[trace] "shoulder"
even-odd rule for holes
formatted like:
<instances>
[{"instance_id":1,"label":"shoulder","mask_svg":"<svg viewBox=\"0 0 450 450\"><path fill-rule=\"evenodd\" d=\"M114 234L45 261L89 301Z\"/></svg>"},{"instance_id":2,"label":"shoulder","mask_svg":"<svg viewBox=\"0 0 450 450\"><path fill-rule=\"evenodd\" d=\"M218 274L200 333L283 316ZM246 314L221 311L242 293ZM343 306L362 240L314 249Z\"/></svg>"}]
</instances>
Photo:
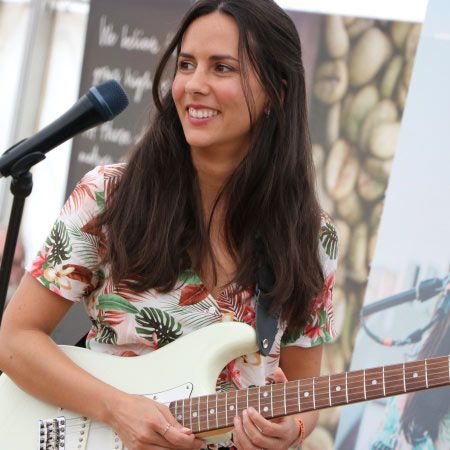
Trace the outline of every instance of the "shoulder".
<instances>
[{"instance_id":1,"label":"shoulder","mask_svg":"<svg viewBox=\"0 0 450 450\"><path fill-rule=\"evenodd\" d=\"M125 170L127 164L114 164L110 165L97 166L88 172L83 176L69 196L63 208L62 213L63 216L68 215L81 211L97 213L103 210L106 198L111 194L112 190L117 184Z\"/></svg>"},{"instance_id":2,"label":"shoulder","mask_svg":"<svg viewBox=\"0 0 450 450\"><path fill-rule=\"evenodd\" d=\"M79 183L91 182L90 183L96 182L100 186L105 183L106 180L115 181L120 180L127 166L127 163L119 163L115 164L97 166L85 174Z\"/></svg>"}]
</instances>

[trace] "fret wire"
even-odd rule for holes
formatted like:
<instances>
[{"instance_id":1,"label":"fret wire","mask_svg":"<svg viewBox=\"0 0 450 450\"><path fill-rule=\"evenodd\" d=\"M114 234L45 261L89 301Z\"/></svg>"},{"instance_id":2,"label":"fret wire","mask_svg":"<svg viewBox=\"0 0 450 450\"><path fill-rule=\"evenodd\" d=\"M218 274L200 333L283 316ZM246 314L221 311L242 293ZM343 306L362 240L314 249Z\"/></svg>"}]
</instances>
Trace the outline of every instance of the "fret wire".
<instances>
[{"instance_id":1,"label":"fret wire","mask_svg":"<svg viewBox=\"0 0 450 450\"><path fill-rule=\"evenodd\" d=\"M287 384L285 381L284 386L284 414L287 415L286 397L286 384Z\"/></svg>"},{"instance_id":2,"label":"fret wire","mask_svg":"<svg viewBox=\"0 0 450 450\"><path fill-rule=\"evenodd\" d=\"M239 415L238 406L238 393L236 390L235 397L235 414L236 416Z\"/></svg>"},{"instance_id":3,"label":"fret wire","mask_svg":"<svg viewBox=\"0 0 450 450\"><path fill-rule=\"evenodd\" d=\"M273 417L273 389L272 391L273 384L271 384L270 387L271 404L271 413Z\"/></svg>"},{"instance_id":4,"label":"fret wire","mask_svg":"<svg viewBox=\"0 0 450 450\"><path fill-rule=\"evenodd\" d=\"M218 418L218 396L216 393L216 400L215 404L216 404L215 410L216 422L216 428L219 429Z\"/></svg>"},{"instance_id":5,"label":"fret wire","mask_svg":"<svg viewBox=\"0 0 450 450\"><path fill-rule=\"evenodd\" d=\"M386 396L385 383L385 368L383 365L382 370L382 377L383 391L383 395Z\"/></svg>"},{"instance_id":6,"label":"fret wire","mask_svg":"<svg viewBox=\"0 0 450 450\"><path fill-rule=\"evenodd\" d=\"M364 396L365 400L367 400L366 385L366 371L364 368L363 375L363 386Z\"/></svg>"},{"instance_id":7,"label":"fret wire","mask_svg":"<svg viewBox=\"0 0 450 450\"><path fill-rule=\"evenodd\" d=\"M200 397L198 397L198 408L197 412L198 422L199 430L201 429L200 418Z\"/></svg>"},{"instance_id":8,"label":"fret wire","mask_svg":"<svg viewBox=\"0 0 450 450\"><path fill-rule=\"evenodd\" d=\"M349 403L348 392L348 381L347 383L348 376L348 372L345 372L345 382L346 398L346 403Z\"/></svg>"},{"instance_id":9,"label":"fret wire","mask_svg":"<svg viewBox=\"0 0 450 450\"><path fill-rule=\"evenodd\" d=\"M208 431L210 427L209 426L209 395L207 395L206 398L206 411L207 425Z\"/></svg>"},{"instance_id":10,"label":"fret wire","mask_svg":"<svg viewBox=\"0 0 450 450\"><path fill-rule=\"evenodd\" d=\"M247 410L249 406L248 404L248 401L249 389L247 389L246 396Z\"/></svg>"},{"instance_id":11,"label":"fret wire","mask_svg":"<svg viewBox=\"0 0 450 450\"><path fill-rule=\"evenodd\" d=\"M300 380L297 380L297 385L298 401L298 408L299 412L301 412L301 408L300 391Z\"/></svg>"},{"instance_id":12,"label":"fret wire","mask_svg":"<svg viewBox=\"0 0 450 450\"><path fill-rule=\"evenodd\" d=\"M329 375L328 378L329 378L328 383L329 403L330 407L332 405L331 392L331 375Z\"/></svg>"},{"instance_id":13,"label":"fret wire","mask_svg":"<svg viewBox=\"0 0 450 450\"><path fill-rule=\"evenodd\" d=\"M183 426L186 426L185 421L185 412L184 405L185 407L184 403L185 399L182 399L182 410L183 422Z\"/></svg>"},{"instance_id":14,"label":"fret wire","mask_svg":"<svg viewBox=\"0 0 450 450\"><path fill-rule=\"evenodd\" d=\"M261 395L261 388L262 387L258 386L258 411L260 415L261 413L260 403L261 399L260 397Z\"/></svg>"},{"instance_id":15,"label":"fret wire","mask_svg":"<svg viewBox=\"0 0 450 450\"><path fill-rule=\"evenodd\" d=\"M178 422L178 417L177 410L178 400L176 400L175 403L175 417Z\"/></svg>"},{"instance_id":16,"label":"fret wire","mask_svg":"<svg viewBox=\"0 0 450 450\"><path fill-rule=\"evenodd\" d=\"M406 385L405 367L405 363L403 363L403 380L404 390L405 394L407 392Z\"/></svg>"},{"instance_id":17,"label":"fret wire","mask_svg":"<svg viewBox=\"0 0 450 450\"><path fill-rule=\"evenodd\" d=\"M426 386L428 389L428 381L427 366L427 361L425 358L425 374Z\"/></svg>"},{"instance_id":18,"label":"fret wire","mask_svg":"<svg viewBox=\"0 0 450 450\"><path fill-rule=\"evenodd\" d=\"M228 392L226 390L225 395L225 420L227 426L228 424L228 400L227 396Z\"/></svg>"},{"instance_id":19,"label":"fret wire","mask_svg":"<svg viewBox=\"0 0 450 450\"><path fill-rule=\"evenodd\" d=\"M448 367L449 379L450 381L450 354L448 357Z\"/></svg>"},{"instance_id":20,"label":"fret wire","mask_svg":"<svg viewBox=\"0 0 450 450\"><path fill-rule=\"evenodd\" d=\"M315 377L313 377L313 386L312 384L313 392L313 408L316 409L315 394Z\"/></svg>"},{"instance_id":21,"label":"fret wire","mask_svg":"<svg viewBox=\"0 0 450 450\"><path fill-rule=\"evenodd\" d=\"M190 428L192 431L192 399L189 399L189 408L190 424Z\"/></svg>"}]
</instances>

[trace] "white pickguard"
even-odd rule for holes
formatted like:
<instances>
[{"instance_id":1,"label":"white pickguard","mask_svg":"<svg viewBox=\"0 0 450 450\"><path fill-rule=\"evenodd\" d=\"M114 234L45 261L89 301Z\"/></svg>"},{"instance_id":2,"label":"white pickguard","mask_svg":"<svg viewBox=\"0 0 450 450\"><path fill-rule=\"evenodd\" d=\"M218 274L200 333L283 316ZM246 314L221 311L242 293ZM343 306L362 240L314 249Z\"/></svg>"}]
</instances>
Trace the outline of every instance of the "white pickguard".
<instances>
[{"instance_id":1,"label":"white pickguard","mask_svg":"<svg viewBox=\"0 0 450 450\"><path fill-rule=\"evenodd\" d=\"M155 352L140 357L124 358L96 353L76 347L61 347L64 352L78 365L99 379L129 393L143 395L160 402L168 404L172 401L214 393L217 376L228 362L242 355L255 352L257 348L254 330L250 326L235 322L212 325L185 336ZM79 415L39 401L28 395L14 384L6 375L1 375L0 380L0 450L122 450L123 446L117 435L104 424L83 418ZM40 447L39 438L39 420L55 419L60 416L64 417L65 437L64 446ZM205 439L209 442L218 442L225 439L222 434Z\"/></svg>"}]
</instances>

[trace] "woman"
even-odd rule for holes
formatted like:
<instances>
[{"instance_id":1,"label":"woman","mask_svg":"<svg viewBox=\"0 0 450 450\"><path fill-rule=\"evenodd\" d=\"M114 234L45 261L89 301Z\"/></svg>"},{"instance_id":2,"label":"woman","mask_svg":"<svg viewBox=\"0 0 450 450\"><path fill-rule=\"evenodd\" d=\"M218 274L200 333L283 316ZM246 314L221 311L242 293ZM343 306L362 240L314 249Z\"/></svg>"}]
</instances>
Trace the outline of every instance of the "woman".
<instances>
[{"instance_id":1,"label":"woman","mask_svg":"<svg viewBox=\"0 0 450 450\"><path fill-rule=\"evenodd\" d=\"M234 319L254 325L255 307L254 290L256 273L261 264L270 265L276 280L271 293L276 307L282 307L279 328L269 358L258 354L232 361L219 376L218 387L224 390L319 375L322 343L331 339L333 333L331 299L336 259L336 232L321 212L316 199L306 112L304 76L299 38L291 19L271 0L204 0L195 3L187 13L161 61L155 77L153 95L158 110L145 135L135 149L128 164L97 168L88 174L72 193L33 267L25 277L5 317L0 339L0 367L31 394L107 424L117 432L129 450L156 448L198 448L205 444L176 422L166 407L146 398L126 394L91 377L64 357L48 336L73 302L83 300L94 324L87 339L90 349L126 356L150 352L185 334L211 323ZM300 441L313 430L318 416L312 414L270 422L251 409L236 419L232 443L240 449L284 449ZM161 80L175 50L178 57L171 92L160 93ZM38 355L28 349L26 343L32 339L40 350ZM176 322L176 328L163 329L168 316ZM123 312L123 302L133 306L133 312ZM117 301L115 309L105 299ZM41 380L52 379L51 388Z\"/></svg>"},{"instance_id":2,"label":"woman","mask_svg":"<svg viewBox=\"0 0 450 450\"><path fill-rule=\"evenodd\" d=\"M443 450L448 449L450 441L450 388L416 392L405 396L396 397L389 400L382 431L380 435L371 446L371 450ZM417 355L417 360L440 356L447 356L450 352L450 283L446 288L441 306L437 309L436 316L440 318L433 327Z\"/></svg>"}]
</instances>

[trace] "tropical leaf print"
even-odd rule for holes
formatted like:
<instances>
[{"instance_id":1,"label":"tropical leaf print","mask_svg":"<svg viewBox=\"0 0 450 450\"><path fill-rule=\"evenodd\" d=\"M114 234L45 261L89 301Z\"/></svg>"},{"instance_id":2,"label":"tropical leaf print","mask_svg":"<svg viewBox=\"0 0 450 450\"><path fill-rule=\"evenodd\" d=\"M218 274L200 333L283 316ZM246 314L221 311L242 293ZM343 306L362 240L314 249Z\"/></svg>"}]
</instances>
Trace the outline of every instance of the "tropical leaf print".
<instances>
[{"instance_id":1,"label":"tropical leaf print","mask_svg":"<svg viewBox=\"0 0 450 450\"><path fill-rule=\"evenodd\" d=\"M281 345L284 346L291 344L295 342L302 336L303 336L303 328L300 329L295 331L289 331L291 332L286 331L283 335L281 341Z\"/></svg>"},{"instance_id":2,"label":"tropical leaf print","mask_svg":"<svg viewBox=\"0 0 450 450\"><path fill-rule=\"evenodd\" d=\"M103 192L97 192L95 193L96 201L97 205L100 211L103 211L105 206L105 193Z\"/></svg>"},{"instance_id":3,"label":"tropical leaf print","mask_svg":"<svg viewBox=\"0 0 450 450\"><path fill-rule=\"evenodd\" d=\"M338 244L338 240L337 233L335 228L331 222L327 222L321 227L320 236L320 240L325 251L331 260L335 260L337 258Z\"/></svg>"},{"instance_id":4,"label":"tropical leaf print","mask_svg":"<svg viewBox=\"0 0 450 450\"><path fill-rule=\"evenodd\" d=\"M220 294L217 300L217 302L223 314L228 314L233 320L237 321L246 322L248 312L246 308L253 297L253 290L249 289L243 289L241 290L237 289L236 285L233 284L226 287Z\"/></svg>"},{"instance_id":5,"label":"tropical leaf print","mask_svg":"<svg viewBox=\"0 0 450 450\"><path fill-rule=\"evenodd\" d=\"M79 226L71 224L67 226L69 232L73 242L73 250L80 258L86 266L93 269L99 265L99 258L101 258L103 254L101 250L101 246L99 242L99 238L95 235L85 230L85 227L79 228Z\"/></svg>"},{"instance_id":6,"label":"tropical leaf print","mask_svg":"<svg viewBox=\"0 0 450 450\"><path fill-rule=\"evenodd\" d=\"M90 171L92 172L87 173L77 185L65 204L63 210L62 209L63 214L68 214L72 212L72 210L77 209L84 203L84 199L88 197L95 201L94 191L95 191L97 187L96 182L99 175L94 171Z\"/></svg>"},{"instance_id":7,"label":"tropical leaf print","mask_svg":"<svg viewBox=\"0 0 450 450\"><path fill-rule=\"evenodd\" d=\"M188 306L193 305L202 301L208 297L208 292L204 285L200 284L201 285L197 285L189 284L191 285L184 286L181 291L180 299L179 304L181 306Z\"/></svg>"},{"instance_id":8,"label":"tropical leaf print","mask_svg":"<svg viewBox=\"0 0 450 450\"><path fill-rule=\"evenodd\" d=\"M182 335L181 329L181 325L176 321L174 317L170 315L166 312L156 308L145 307L135 316L135 320L142 327L136 327L136 332L143 337L153 342L153 334L156 333L157 344L159 348L164 346L178 338Z\"/></svg>"},{"instance_id":9,"label":"tropical leaf print","mask_svg":"<svg viewBox=\"0 0 450 450\"><path fill-rule=\"evenodd\" d=\"M99 324L98 331L97 335L96 335L95 339L98 343L105 344L109 344L116 345L117 343L117 333L112 327L105 324Z\"/></svg>"},{"instance_id":10,"label":"tropical leaf print","mask_svg":"<svg viewBox=\"0 0 450 450\"><path fill-rule=\"evenodd\" d=\"M93 272L87 268L83 266L72 264L68 264L62 266L62 270L73 269L65 275L70 279L79 281L85 284L91 284L93 275Z\"/></svg>"},{"instance_id":11,"label":"tropical leaf print","mask_svg":"<svg viewBox=\"0 0 450 450\"><path fill-rule=\"evenodd\" d=\"M49 235L45 242L45 248L47 255L47 260L50 264L54 265L61 264L65 260L69 260L72 249L70 242L69 236L65 223L57 219Z\"/></svg>"},{"instance_id":12,"label":"tropical leaf print","mask_svg":"<svg viewBox=\"0 0 450 450\"><path fill-rule=\"evenodd\" d=\"M97 309L105 311L118 311L136 314L139 313L139 309L132 305L129 301L118 295L113 293L105 294L98 297Z\"/></svg>"},{"instance_id":13,"label":"tropical leaf print","mask_svg":"<svg viewBox=\"0 0 450 450\"><path fill-rule=\"evenodd\" d=\"M192 271L191 269L183 271L179 277L179 280L182 285L203 285L202 281L201 280L198 276L193 270Z\"/></svg>"},{"instance_id":14,"label":"tropical leaf print","mask_svg":"<svg viewBox=\"0 0 450 450\"><path fill-rule=\"evenodd\" d=\"M102 172L104 179L104 189L105 199L110 198L113 192L121 178L126 168L126 164L122 163L114 164L115 165L103 166L99 171Z\"/></svg>"},{"instance_id":15,"label":"tropical leaf print","mask_svg":"<svg viewBox=\"0 0 450 450\"><path fill-rule=\"evenodd\" d=\"M185 327L194 329L198 329L212 324L222 320L222 315L218 308L214 300L209 297L201 302L187 306L179 306L178 303L171 305L165 305L165 310L172 315ZM210 312L214 309L214 313Z\"/></svg>"}]
</instances>

